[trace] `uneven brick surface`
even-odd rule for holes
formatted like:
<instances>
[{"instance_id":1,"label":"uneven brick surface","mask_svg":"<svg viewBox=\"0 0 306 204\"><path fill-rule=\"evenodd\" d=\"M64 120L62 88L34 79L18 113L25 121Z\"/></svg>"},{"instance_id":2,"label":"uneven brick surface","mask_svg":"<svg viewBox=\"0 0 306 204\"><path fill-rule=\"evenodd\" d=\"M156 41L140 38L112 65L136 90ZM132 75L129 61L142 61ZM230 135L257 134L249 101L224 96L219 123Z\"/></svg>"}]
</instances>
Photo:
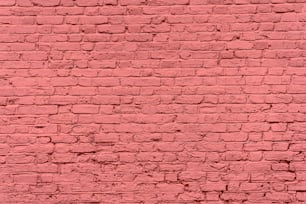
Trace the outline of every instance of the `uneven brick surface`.
<instances>
[{"instance_id":1,"label":"uneven brick surface","mask_svg":"<svg viewBox=\"0 0 306 204\"><path fill-rule=\"evenodd\" d=\"M303 0L0 0L0 203L61 204L96 204L143 203L148 204L177 203L190 204L265 204L306 203L306 70L305 66L306 48L306 5Z\"/></svg>"}]
</instances>

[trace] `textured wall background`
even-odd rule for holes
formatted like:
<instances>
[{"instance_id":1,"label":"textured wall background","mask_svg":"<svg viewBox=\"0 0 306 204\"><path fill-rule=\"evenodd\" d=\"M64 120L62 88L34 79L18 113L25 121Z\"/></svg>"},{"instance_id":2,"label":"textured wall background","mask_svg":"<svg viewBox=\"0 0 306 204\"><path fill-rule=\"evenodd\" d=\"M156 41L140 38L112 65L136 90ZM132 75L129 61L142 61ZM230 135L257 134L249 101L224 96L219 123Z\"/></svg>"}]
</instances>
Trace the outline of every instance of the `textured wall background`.
<instances>
[{"instance_id":1,"label":"textured wall background","mask_svg":"<svg viewBox=\"0 0 306 204\"><path fill-rule=\"evenodd\" d=\"M0 203L92 203L138 203L233 204L306 203L306 70L305 66L306 30L306 7L302 0L83 0L0 0Z\"/></svg>"}]
</instances>

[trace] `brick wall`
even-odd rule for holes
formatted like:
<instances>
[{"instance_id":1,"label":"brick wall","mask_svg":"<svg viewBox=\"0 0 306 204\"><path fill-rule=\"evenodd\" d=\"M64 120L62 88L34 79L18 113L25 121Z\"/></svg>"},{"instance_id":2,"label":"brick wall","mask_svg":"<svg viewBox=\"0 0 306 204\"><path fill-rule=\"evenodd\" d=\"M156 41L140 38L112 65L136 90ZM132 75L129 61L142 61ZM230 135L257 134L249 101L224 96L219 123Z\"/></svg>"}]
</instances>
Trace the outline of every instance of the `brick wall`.
<instances>
[{"instance_id":1,"label":"brick wall","mask_svg":"<svg viewBox=\"0 0 306 204\"><path fill-rule=\"evenodd\" d=\"M303 0L83 0L0 0L0 203L30 203L91 204L104 203L156 204L169 203L235 204L306 203L306 70L305 66L306 46L306 6Z\"/></svg>"}]
</instances>

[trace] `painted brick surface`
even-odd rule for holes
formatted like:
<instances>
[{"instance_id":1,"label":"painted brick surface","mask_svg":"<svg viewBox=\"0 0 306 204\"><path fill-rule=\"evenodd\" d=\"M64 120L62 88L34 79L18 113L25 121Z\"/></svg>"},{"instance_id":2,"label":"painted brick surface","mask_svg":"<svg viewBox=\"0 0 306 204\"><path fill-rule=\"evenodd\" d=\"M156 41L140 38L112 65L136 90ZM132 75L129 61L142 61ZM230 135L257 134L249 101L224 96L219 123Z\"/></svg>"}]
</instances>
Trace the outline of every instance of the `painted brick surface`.
<instances>
[{"instance_id":1,"label":"painted brick surface","mask_svg":"<svg viewBox=\"0 0 306 204\"><path fill-rule=\"evenodd\" d=\"M112 203L179 204L263 204L306 203L306 72L305 63L306 51L306 5L303 0L0 0L0 203L61 204L107 204Z\"/></svg>"}]
</instances>

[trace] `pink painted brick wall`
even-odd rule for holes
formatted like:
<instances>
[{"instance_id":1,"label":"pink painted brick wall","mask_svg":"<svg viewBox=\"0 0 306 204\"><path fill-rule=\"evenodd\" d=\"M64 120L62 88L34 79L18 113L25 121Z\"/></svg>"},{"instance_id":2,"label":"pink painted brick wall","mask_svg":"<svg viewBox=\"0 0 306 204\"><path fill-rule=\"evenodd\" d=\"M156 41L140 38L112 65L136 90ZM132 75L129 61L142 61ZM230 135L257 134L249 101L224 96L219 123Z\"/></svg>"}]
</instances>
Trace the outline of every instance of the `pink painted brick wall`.
<instances>
[{"instance_id":1,"label":"pink painted brick wall","mask_svg":"<svg viewBox=\"0 0 306 204\"><path fill-rule=\"evenodd\" d=\"M170 204L263 204L306 203L306 70L305 66L306 48L306 6L303 0L0 0L0 203L58 204L117 204L121 203Z\"/></svg>"}]
</instances>

